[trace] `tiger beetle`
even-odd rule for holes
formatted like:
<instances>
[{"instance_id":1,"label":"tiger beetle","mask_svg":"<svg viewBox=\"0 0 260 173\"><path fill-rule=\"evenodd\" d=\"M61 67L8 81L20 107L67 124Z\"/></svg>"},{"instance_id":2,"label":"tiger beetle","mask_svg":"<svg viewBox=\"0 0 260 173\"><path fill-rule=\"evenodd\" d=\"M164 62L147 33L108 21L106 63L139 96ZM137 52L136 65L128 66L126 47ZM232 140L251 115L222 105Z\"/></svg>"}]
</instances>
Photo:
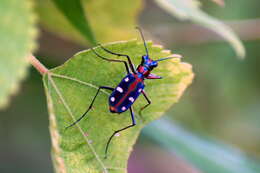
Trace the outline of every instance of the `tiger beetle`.
<instances>
[{"instance_id":1,"label":"tiger beetle","mask_svg":"<svg viewBox=\"0 0 260 173\"><path fill-rule=\"evenodd\" d=\"M117 113L119 114L129 110L131 116L132 124L125 127L121 129L115 131L110 137L107 142L105 150L105 158L107 158L107 154L110 142L116 134L127 129L132 127L136 125L134 113L132 106L141 93L148 103L140 109L140 113L151 104L151 101L144 90L145 85L144 82L145 79L159 79L163 78L154 74L150 73L158 64L158 62L172 58L172 57L161 58L157 60L153 60L149 57L147 45L144 39L143 33L139 27L136 27L139 31L142 38L146 54L142 56L142 60L140 65L136 69L129 56L125 54L115 53L105 48L101 44L100 46L104 51L110 54L115 55L119 57L124 57L128 60L109 59L100 55L92 47L92 50L96 56L106 61L113 62L117 62L124 63L126 70L127 74L115 88L107 86L99 86L99 87L91 103L88 108L82 116L77 120L66 128L72 127L77 123L84 117L86 116L88 112L92 109L93 104L101 89L104 89L112 91L108 101L109 103L109 109L111 113ZM175 57L182 57L176 54Z\"/></svg>"}]
</instances>

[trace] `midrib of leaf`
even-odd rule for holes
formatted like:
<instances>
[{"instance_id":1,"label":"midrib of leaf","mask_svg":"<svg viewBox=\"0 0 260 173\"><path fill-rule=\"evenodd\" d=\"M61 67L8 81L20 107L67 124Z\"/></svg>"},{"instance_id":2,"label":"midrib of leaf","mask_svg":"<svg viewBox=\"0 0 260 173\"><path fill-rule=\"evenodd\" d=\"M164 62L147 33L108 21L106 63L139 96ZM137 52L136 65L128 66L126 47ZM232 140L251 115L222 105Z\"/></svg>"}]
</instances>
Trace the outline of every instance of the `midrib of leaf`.
<instances>
[{"instance_id":1,"label":"midrib of leaf","mask_svg":"<svg viewBox=\"0 0 260 173\"><path fill-rule=\"evenodd\" d=\"M52 77L55 77L65 79L79 83L92 88L98 89L99 88L95 85L82 81L78 79L63 75L61 75L53 73L49 73L48 76L48 82L50 82L53 87L58 95L64 106L67 110L71 117L74 121L76 120L73 115L70 108L66 102L64 98L59 90ZM95 150L90 141L92 141L91 140L87 138L79 124L76 124L77 127L91 149L97 160L100 164L105 173L108 173L108 170L125 170L125 168L115 167L105 166L105 165L97 154ZM50 111L51 117L55 119L52 106L52 99L51 99L49 91L47 91L47 98L49 101L49 103L48 107ZM54 148L59 151L60 150L55 141L53 141L55 146ZM109 95L109 93L103 90L101 90L101 92L107 95ZM65 167L65 164L61 161L62 159L58 161L60 161L62 165L61 166ZM61 170L62 172L66 172L64 168L62 169L58 169ZM56 121L54 120L50 121L52 122Z\"/></svg>"},{"instance_id":2,"label":"midrib of leaf","mask_svg":"<svg viewBox=\"0 0 260 173\"><path fill-rule=\"evenodd\" d=\"M57 77L69 80L80 83L81 84L85 85L89 87L91 87L97 89L99 88L95 85L82 81L78 79L67 76L56 74L55 73L51 73L51 76ZM109 94L109 93L103 90L101 90L101 92L106 93L108 96Z\"/></svg>"},{"instance_id":3,"label":"midrib of leaf","mask_svg":"<svg viewBox=\"0 0 260 173\"><path fill-rule=\"evenodd\" d=\"M73 120L74 121L76 121L75 117L74 117L70 108L66 102L58 88L55 83L53 79L52 80L52 76L60 77L61 78L68 79L72 81L78 82L87 86L90 87L99 88L91 84L81 81L77 79L71 78L67 76L60 75L56 75L51 73L49 73L47 77L48 77L48 82L50 82L56 92L62 103L65 108ZM76 126L79 130L83 137L87 143L87 144L91 150L95 157L98 162L104 171L104 173L108 173L108 169L104 164L96 152L90 141L84 133L82 129L79 124L76 124ZM120 168L114 168L117 169L122 169ZM113 168L108 168L111 169L115 169ZM49 92L48 90L47 92Z\"/></svg>"}]
</instances>

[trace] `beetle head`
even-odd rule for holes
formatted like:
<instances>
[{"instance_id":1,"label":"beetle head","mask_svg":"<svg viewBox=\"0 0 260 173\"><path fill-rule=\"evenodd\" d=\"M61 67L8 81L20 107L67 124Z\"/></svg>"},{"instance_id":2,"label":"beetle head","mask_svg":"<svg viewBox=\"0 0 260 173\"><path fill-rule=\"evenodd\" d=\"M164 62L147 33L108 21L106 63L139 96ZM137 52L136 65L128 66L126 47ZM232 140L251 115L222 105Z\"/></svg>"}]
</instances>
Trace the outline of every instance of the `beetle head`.
<instances>
[{"instance_id":1,"label":"beetle head","mask_svg":"<svg viewBox=\"0 0 260 173\"><path fill-rule=\"evenodd\" d=\"M145 52L146 50L146 55L144 55L143 54L141 63L136 70L144 76L144 78L151 79L159 79L163 77L161 77L150 73L153 69L154 68L158 66L158 62L161 61L173 58L174 57L171 57L161 58L157 60L153 60L149 58L148 49L142 32L140 28L138 27L136 27L139 31L141 35L144 44ZM177 57L182 57L179 55L177 55Z\"/></svg>"},{"instance_id":2,"label":"beetle head","mask_svg":"<svg viewBox=\"0 0 260 173\"><path fill-rule=\"evenodd\" d=\"M158 66L158 62L164 60L169 59L172 57L167 58L163 58L156 60L152 60L148 55L144 55L143 54L141 63L138 67L137 70L138 72L143 74L145 78L150 79L159 79L163 77L161 77L150 73L154 68Z\"/></svg>"},{"instance_id":3,"label":"beetle head","mask_svg":"<svg viewBox=\"0 0 260 173\"><path fill-rule=\"evenodd\" d=\"M158 66L158 65L157 61L155 61L151 59L150 59L148 55L143 55L142 58L141 66L144 66L145 67L150 71L154 68Z\"/></svg>"}]
</instances>

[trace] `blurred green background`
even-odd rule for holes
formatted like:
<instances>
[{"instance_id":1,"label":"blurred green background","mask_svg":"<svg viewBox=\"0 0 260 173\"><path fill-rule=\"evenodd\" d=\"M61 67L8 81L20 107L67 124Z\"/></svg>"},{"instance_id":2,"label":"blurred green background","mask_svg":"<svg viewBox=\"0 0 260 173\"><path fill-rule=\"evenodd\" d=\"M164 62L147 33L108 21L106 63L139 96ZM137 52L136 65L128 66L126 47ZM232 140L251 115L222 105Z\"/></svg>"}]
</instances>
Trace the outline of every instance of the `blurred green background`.
<instances>
[{"instance_id":1,"label":"blurred green background","mask_svg":"<svg viewBox=\"0 0 260 173\"><path fill-rule=\"evenodd\" d=\"M140 26L144 29L147 39L152 38L155 42L162 43L166 48L183 55L183 61L191 63L195 74L195 80L185 93L181 100L169 111L167 116L193 133L202 136L214 138L237 148L256 159L260 157L260 98L260 58L260 29L260 13L258 9L260 5L260 1L256 0L245 1L241 0L225 1L225 7L220 7L211 1L202 0L202 9L208 13L224 21L233 28L243 41L247 52L246 59L242 61L237 59L235 54L231 47L216 34L197 25L186 22L181 22L174 19L152 1L146 0L137 20ZM28 77L23 82L19 92L14 96L8 108L0 111L0 172L38 173L53 172L50 154L51 147L48 126L48 116L45 96L40 76L37 71L31 68ZM180 155L170 154L151 139L144 134L142 134L129 161L129 173L159 172L163 173L178 172L186 173L202 172L197 168L183 159ZM41 31L39 39L39 48L36 55L47 67L51 68L61 64L74 54L83 49L88 48L50 32L43 24L40 24ZM132 26L133 32L135 26Z\"/></svg>"}]
</instances>

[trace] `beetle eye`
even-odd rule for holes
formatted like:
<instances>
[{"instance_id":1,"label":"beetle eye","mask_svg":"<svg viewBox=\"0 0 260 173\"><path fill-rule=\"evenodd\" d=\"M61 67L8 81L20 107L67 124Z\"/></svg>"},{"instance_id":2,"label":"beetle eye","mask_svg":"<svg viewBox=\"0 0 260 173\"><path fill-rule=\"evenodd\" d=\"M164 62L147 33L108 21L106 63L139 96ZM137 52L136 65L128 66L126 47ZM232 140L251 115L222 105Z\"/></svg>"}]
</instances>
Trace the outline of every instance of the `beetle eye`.
<instances>
[{"instance_id":1,"label":"beetle eye","mask_svg":"<svg viewBox=\"0 0 260 173\"><path fill-rule=\"evenodd\" d=\"M157 67L158 65L159 64L155 61L152 62L152 67Z\"/></svg>"}]
</instances>

